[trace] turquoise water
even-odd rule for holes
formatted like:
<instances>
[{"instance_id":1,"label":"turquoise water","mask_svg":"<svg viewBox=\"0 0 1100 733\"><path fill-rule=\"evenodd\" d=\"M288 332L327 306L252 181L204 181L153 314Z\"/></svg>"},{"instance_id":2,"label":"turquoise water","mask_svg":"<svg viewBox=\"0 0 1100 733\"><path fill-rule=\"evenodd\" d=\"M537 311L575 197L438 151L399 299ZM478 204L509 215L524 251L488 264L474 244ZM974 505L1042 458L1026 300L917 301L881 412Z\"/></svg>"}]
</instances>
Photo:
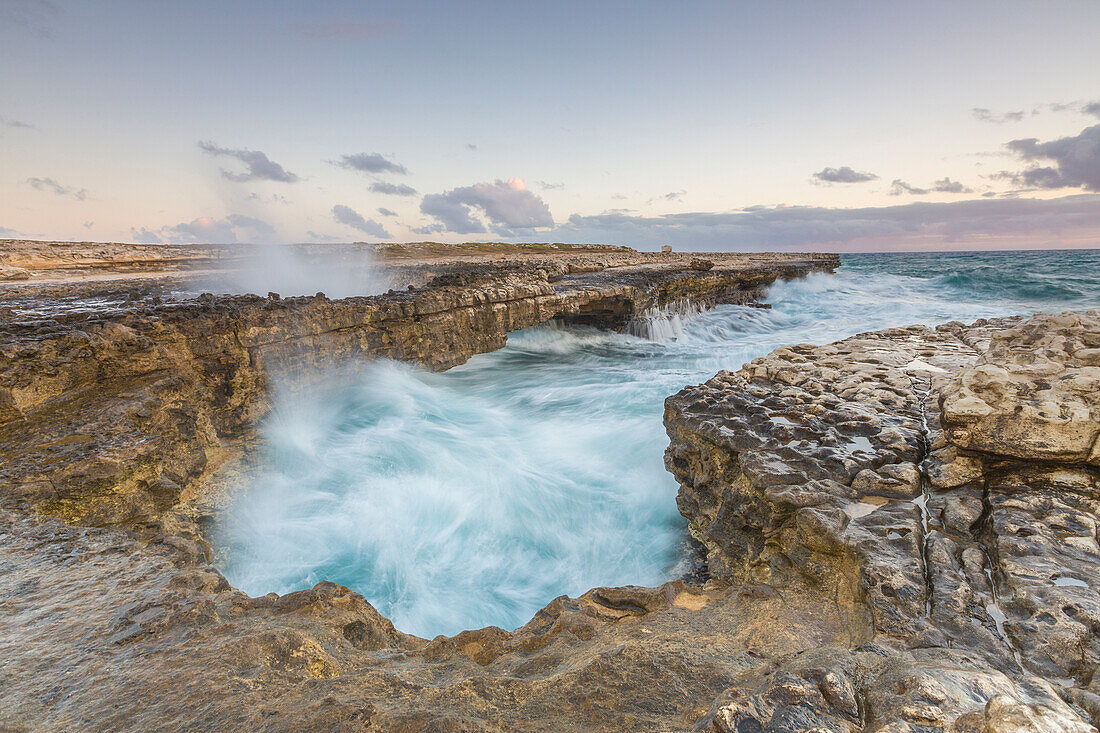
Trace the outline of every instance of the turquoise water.
<instances>
[{"instance_id":1,"label":"turquoise water","mask_svg":"<svg viewBox=\"0 0 1100 733\"><path fill-rule=\"evenodd\" d=\"M771 311L726 305L663 328L664 341L585 330L533 329L510 335L508 347L438 375L403 364L376 361L353 374L334 375L323 389L280 399L265 428L270 447L261 470L218 528L228 579L249 594L286 593L328 579L358 590L402 631L428 637L491 625L514 629L558 594L578 595L597 585L656 585L686 571L685 524L674 506L677 486L662 465L667 439L661 422L664 397L786 344L824 342L883 327L1047 311L1100 308L1100 251L845 256L839 273L774 285L767 298Z\"/></svg>"}]
</instances>

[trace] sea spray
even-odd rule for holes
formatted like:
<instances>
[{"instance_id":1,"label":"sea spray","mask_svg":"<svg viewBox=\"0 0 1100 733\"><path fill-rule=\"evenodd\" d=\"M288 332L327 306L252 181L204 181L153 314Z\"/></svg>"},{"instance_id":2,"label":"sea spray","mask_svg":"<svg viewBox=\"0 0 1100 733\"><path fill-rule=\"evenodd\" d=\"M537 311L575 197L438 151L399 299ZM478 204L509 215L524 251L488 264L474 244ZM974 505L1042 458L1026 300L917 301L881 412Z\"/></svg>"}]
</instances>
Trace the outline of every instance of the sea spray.
<instances>
[{"instance_id":1,"label":"sea spray","mask_svg":"<svg viewBox=\"0 0 1100 733\"><path fill-rule=\"evenodd\" d=\"M653 417L625 410L584 417L586 397L534 389L514 371L493 393L402 364L378 360L354 378L283 399L267 423L268 465L237 503L225 525L229 560L225 570L237 585L249 593L285 592L327 579L355 587L406 631L428 636L492 624L515 627L557 594L583 592L594 584L659 583L675 561L673 550L682 525L671 500L674 489L662 466L660 436L642 425Z\"/></svg>"},{"instance_id":2,"label":"sea spray","mask_svg":"<svg viewBox=\"0 0 1100 733\"><path fill-rule=\"evenodd\" d=\"M324 245L268 245L241 245L226 256L231 258L217 273L198 273L190 278L189 290L236 294L266 294L273 292L285 297L311 295L322 292L331 298L376 295L392 287L391 275L367 246L329 248Z\"/></svg>"},{"instance_id":3,"label":"sea spray","mask_svg":"<svg viewBox=\"0 0 1100 733\"><path fill-rule=\"evenodd\" d=\"M704 307L685 299L671 302L662 306L648 308L629 322L627 332L631 335L659 342L671 341L682 336L686 321L702 312Z\"/></svg>"},{"instance_id":4,"label":"sea spray","mask_svg":"<svg viewBox=\"0 0 1100 733\"><path fill-rule=\"evenodd\" d=\"M680 573L685 523L675 510L676 484L662 466L667 441L661 420L664 397L786 344L823 343L882 327L1010 315L1029 311L1100 308L1100 252L997 255L864 255L847 258L839 273L775 284L766 298L772 310L724 305L681 320L674 337L660 340L581 329L533 329L511 335L507 347L439 375L380 360L359 372L335 376L321 389L280 394L264 431L268 445L260 468L220 523L217 540L227 578L248 593L289 592L328 579L358 590L403 631L429 636L492 624L514 629L558 594L577 595L596 585L656 584ZM1005 272L1006 287L988 288L986 265ZM982 282L970 285L959 275L978 273Z\"/></svg>"}]
</instances>

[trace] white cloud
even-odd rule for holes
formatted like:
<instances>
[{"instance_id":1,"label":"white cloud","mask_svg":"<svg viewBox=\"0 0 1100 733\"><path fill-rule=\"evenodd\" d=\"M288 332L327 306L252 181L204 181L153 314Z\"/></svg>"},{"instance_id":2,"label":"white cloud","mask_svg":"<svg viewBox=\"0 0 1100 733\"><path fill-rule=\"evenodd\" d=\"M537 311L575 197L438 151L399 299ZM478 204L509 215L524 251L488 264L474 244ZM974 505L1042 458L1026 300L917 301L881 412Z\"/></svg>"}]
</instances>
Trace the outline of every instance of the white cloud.
<instances>
[{"instance_id":1,"label":"white cloud","mask_svg":"<svg viewBox=\"0 0 1100 733\"><path fill-rule=\"evenodd\" d=\"M239 182L246 182L256 180L266 180L287 183L293 183L300 180L298 176L284 169L281 165L270 160L264 152L245 149L231 149L221 147L212 142L201 140L198 144L201 149L212 156L233 158L244 164L248 170L243 173L235 173L222 169L222 176L228 180Z\"/></svg>"},{"instance_id":2,"label":"white cloud","mask_svg":"<svg viewBox=\"0 0 1100 733\"><path fill-rule=\"evenodd\" d=\"M393 236L378 222L374 220L368 220L348 206L337 204L332 208L332 214L335 221L380 239L389 239Z\"/></svg>"},{"instance_id":3,"label":"white cloud","mask_svg":"<svg viewBox=\"0 0 1100 733\"><path fill-rule=\"evenodd\" d=\"M506 181L484 182L425 196L421 203L421 212L434 218L444 230L460 234L482 233L487 231L487 222L494 232L504 236L552 227L554 223L548 206L540 197L529 190L521 178L513 178ZM423 233L430 233L435 227L425 227Z\"/></svg>"}]
</instances>

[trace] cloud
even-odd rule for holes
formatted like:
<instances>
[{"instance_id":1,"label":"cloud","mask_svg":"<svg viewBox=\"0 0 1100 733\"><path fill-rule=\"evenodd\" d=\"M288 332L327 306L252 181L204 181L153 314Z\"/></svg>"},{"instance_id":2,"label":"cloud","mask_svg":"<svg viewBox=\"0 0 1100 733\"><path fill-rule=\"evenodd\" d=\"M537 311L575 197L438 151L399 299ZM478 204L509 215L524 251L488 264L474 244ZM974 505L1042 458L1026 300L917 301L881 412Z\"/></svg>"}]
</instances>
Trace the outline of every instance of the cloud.
<instances>
[{"instance_id":1,"label":"cloud","mask_svg":"<svg viewBox=\"0 0 1100 733\"><path fill-rule=\"evenodd\" d=\"M338 241L339 237L320 233L310 230L306 233L312 240L317 241L329 242L334 241Z\"/></svg>"},{"instance_id":2,"label":"cloud","mask_svg":"<svg viewBox=\"0 0 1100 733\"><path fill-rule=\"evenodd\" d=\"M415 229L419 233L426 234L449 231L459 234L483 233L487 231L485 226L481 221L471 217L471 208L465 203L451 196L461 189L455 189L450 192L426 195L422 200L420 208L421 212L436 219L439 223Z\"/></svg>"},{"instance_id":3,"label":"cloud","mask_svg":"<svg viewBox=\"0 0 1100 733\"><path fill-rule=\"evenodd\" d=\"M1081 194L1053 199L1013 198L976 199L935 203L922 202L891 206L847 209L803 206L755 207L750 211L681 213L652 217L613 212L590 216L573 214L567 222L549 234L557 241L599 241L654 249L663 243L699 249L783 250L794 249L940 249L958 246L1028 247L1054 242L1095 242L1100 240L1100 195Z\"/></svg>"},{"instance_id":4,"label":"cloud","mask_svg":"<svg viewBox=\"0 0 1100 733\"><path fill-rule=\"evenodd\" d=\"M0 226L0 237L13 238L18 238L22 236L20 231L8 227Z\"/></svg>"},{"instance_id":5,"label":"cloud","mask_svg":"<svg viewBox=\"0 0 1100 733\"><path fill-rule=\"evenodd\" d=\"M210 243L237 243L237 236L232 223L227 219L216 219L209 217L200 217L188 222L182 222L174 226L166 227L161 231L171 240Z\"/></svg>"},{"instance_id":6,"label":"cloud","mask_svg":"<svg viewBox=\"0 0 1100 733\"><path fill-rule=\"evenodd\" d=\"M1037 115L1046 112L1060 113L1069 111L1083 113L1085 112L1085 104L1079 101L1064 103L1065 102L1040 104L1032 108L1031 115Z\"/></svg>"},{"instance_id":7,"label":"cloud","mask_svg":"<svg viewBox=\"0 0 1100 733\"><path fill-rule=\"evenodd\" d=\"M85 229L89 229L93 227L94 225L94 221L90 220L89 221L85 221L82 225Z\"/></svg>"},{"instance_id":8,"label":"cloud","mask_svg":"<svg viewBox=\"0 0 1100 733\"><path fill-rule=\"evenodd\" d=\"M268 235L273 235L275 232L274 228L268 223L260 219L253 217L237 214L231 214L226 218L232 227L250 229L256 233Z\"/></svg>"},{"instance_id":9,"label":"cloud","mask_svg":"<svg viewBox=\"0 0 1100 733\"><path fill-rule=\"evenodd\" d=\"M37 127L32 124L2 116L0 116L0 126L11 128L37 130Z\"/></svg>"},{"instance_id":10,"label":"cloud","mask_svg":"<svg viewBox=\"0 0 1100 733\"><path fill-rule=\"evenodd\" d=\"M681 201L683 196L687 193L685 190L680 190L671 192L658 196L653 197L647 200L645 204L651 204L658 201Z\"/></svg>"},{"instance_id":11,"label":"cloud","mask_svg":"<svg viewBox=\"0 0 1100 733\"><path fill-rule=\"evenodd\" d=\"M930 190L915 187L900 179L893 179L889 195L893 196L897 196L905 194L916 195L926 195Z\"/></svg>"},{"instance_id":12,"label":"cloud","mask_svg":"<svg viewBox=\"0 0 1100 733\"><path fill-rule=\"evenodd\" d=\"M342 155L339 161L330 161L335 165L350 170L372 174L381 174L385 173L404 174L408 172L404 166L390 160L378 153L357 153L359 154Z\"/></svg>"},{"instance_id":13,"label":"cloud","mask_svg":"<svg viewBox=\"0 0 1100 733\"><path fill-rule=\"evenodd\" d=\"M935 181L932 186L932 190L937 192L961 194L965 194L974 193L973 189L967 187L958 181L953 181L948 177L943 178Z\"/></svg>"},{"instance_id":14,"label":"cloud","mask_svg":"<svg viewBox=\"0 0 1100 733\"><path fill-rule=\"evenodd\" d=\"M931 192L950 193L973 193L973 190L956 181L952 181L949 176L935 181L929 188L915 187L900 179L895 179L892 183L889 195L896 196L905 194L914 195L925 195Z\"/></svg>"},{"instance_id":15,"label":"cloud","mask_svg":"<svg viewBox=\"0 0 1100 733\"><path fill-rule=\"evenodd\" d=\"M131 227L130 234L132 240L137 243L152 244L158 244L163 242L160 236L144 227L138 228Z\"/></svg>"},{"instance_id":16,"label":"cloud","mask_svg":"<svg viewBox=\"0 0 1100 733\"><path fill-rule=\"evenodd\" d=\"M1067 103L1053 103L1038 105L1032 109L1032 115L1037 115L1044 111L1054 112L1059 113L1068 111L1100 117L1100 101L1086 102L1076 101Z\"/></svg>"},{"instance_id":17,"label":"cloud","mask_svg":"<svg viewBox=\"0 0 1100 733\"><path fill-rule=\"evenodd\" d=\"M391 217L396 217L398 214L394 211L384 207L379 207L377 210L379 214L384 216Z\"/></svg>"},{"instance_id":18,"label":"cloud","mask_svg":"<svg viewBox=\"0 0 1100 733\"><path fill-rule=\"evenodd\" d=\"M1023 110L999 113L995 113L991 110L986 108L973 108L971 111L974 117L980 121L998 124L1003 124L1009 122L1019 122L1024 118L1025 114Z\"/></svg>"},{"instance_id":19,"label":"cloud","mask_svg":"<svg viewBox=\"0 0 1100 733\"><path fill-rule=\"evenodd\" d=\"M336 204L332 210L333 219L338 222L375 237L382 239L388 239L393 238L381 224L373 220L367 220L354 210L344 205Z\"/></svg>"},{"instance_id":20,"label":"cloud","mask_svg":"<svg viewBox=\"0 0 1100 733\"><path fill-rule=\"evenodd\" d=\"M35 189L40 191L51 192L59 196L71 197L82 201L86 199L87 193L85 189L77 189L63 185L51 178L41 178L33 177L27 179L27 183Z\"/></svg>"},{"instance_id":21,"label":"cloud","mask_svg":"<svg viewBox=\"0 0 1100 733\"><path fill-rule=\"evenodd\" d=\"M478 146L476 144L468 143L464 145L467 150L475 151L478 150Z\"/></svg>"},{"instance_id":22,"label":"cloud","mask_svg":"<svg viewBox=\"0 0 1100 733\"><path fill-rule=\"evenodd\" d=\"M536 182L540 189L545 190L560 190L565 188L565 183L553 183L540 180Z\"/></svg>"},{"instance_id":23,"label":"cloud","mask_svg":"<svg viewBox=\"0 0 1100 733\"><path fill-rule=\"evenodd\" d=\"M241 162L247 167L248 171L244 173L235 173L222 169L222 176L228 180L239 182L245 182L255 180L266 180L287 183L293 183L300 180L298 176L286 170L280 165L269 159L265 153L246 149L231 149L221 147L212 142L206 141L199 141L198 146L207 153L216 157L231 157Z\"/></svg>"},{"instance_id":24,"label":"cloud","mask_svg":"<svg viewBox=\"0 0 1100 733\"><path fill-rule=\"evenodd\" d=\"M291 204L292 202L285 197L277 193L273 193L269 195L261 195L255 192L251 192L248 197L249 200L265 203L270 203Z\"/></svg>"},{"instance_id":25,"label":"cloud","mask_svg":"<svg viewBox=\"0 0 1100 733\"><path fill-rule=\"evenodd\" d=\"M820 182L829 184L834 183L857 183L877 180L878 176L872 173L855 171L850 166L843 166L839 168L827 167L820 171L813 174L813 178Z\"/></svg>"},{"instance_id":26,"label":"cloud","mask_svg":"<svg viewBox=\"0 0 1100 733\"><path fill-rule=\"evenodd\" d=\"M478 211L484 214L494 232L504 236L534 229L552 227L554 223L548 206L541 198L529 190L522 179L514 178L506 181L485 182L450 190L443 193L426 195L421 202L421 212L436 219L445 230L460 234L482 233L486 231L485 222L472 215Z\"/></svg>"},{"instance_id":27,"label":"cloud","mask_svg":"<svg viewBox=\"0 0 1100 733\"><path fill-rule=\"evenodd\" d=\"M1007 148L1026 162L1051 161L1053 166L1035 166L1016 173L1003 173L1000 177L1010 177L1016 184L1033 188L1050 189L1080 187L1090 191L1100 191L1100 124L1083 129L1079 135L1043 142L1035 138L1013 140L1006 144Z\"/></svg>"},{"instance_id":28,"label":"cloud","mask_svg":"<svg viewBox=\"0 0 1100 733\"><path fill-rule=\"evenodd\" d=\"M154 231L144 227L138 228L131 227L131 236L134 241L142 243L181 242L192 243L237 243L243 237L250 242L270 241L274 238L275 230L269 223L257 218L239 214L231 214L222 219L211 217L200 217L191 221L163 227Z\"/></svg>"},{"instance_id":29,"label":"cloud","mask_svg":"<svg viewBox=\"0 0 1100 733\"><path fill-rule=\"evenodd\" d=\"M417 193L416 189L404 184L394 184L382 181L375 181L368 187L371 192L388 195L405 196L415 196Z\"/></svg>"}]
</instances>

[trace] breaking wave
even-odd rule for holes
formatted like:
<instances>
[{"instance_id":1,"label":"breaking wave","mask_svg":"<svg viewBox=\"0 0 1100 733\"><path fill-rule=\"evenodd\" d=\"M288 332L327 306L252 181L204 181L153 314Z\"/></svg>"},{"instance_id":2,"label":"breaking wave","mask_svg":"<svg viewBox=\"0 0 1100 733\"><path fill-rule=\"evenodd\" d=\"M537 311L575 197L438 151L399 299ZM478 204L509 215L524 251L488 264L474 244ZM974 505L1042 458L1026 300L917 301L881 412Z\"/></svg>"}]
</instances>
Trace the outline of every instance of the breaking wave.
<instances>
[{"instance_id":1,"label":"breaking wave","mask_svg":"<svg viewBox=\"0 0 1100 733\"><path fill-rule=\"evenodd\" d=\"M723 306L702 313L666 311L648 314L633 335L548 327L511 334L507 347L439 375L380 360L353 374L334 375L323 388L280 395L265 427L268 447L260 468L218 528L223 570L232 583L253 595L302 589L326 578L357 590L404 631L426 636L491 625L514 629L558 594L577 595L597 585L656 584L681 574L691 559L685 551L686 524L675 509L676 484L664 468L663 400L668 395L789 343L820 343L889 326L1100 306L1100 252L978 255L864 255L847 257L839 273L775 284L766 298L772 309Z\"/></svg>"}]
</instances>

